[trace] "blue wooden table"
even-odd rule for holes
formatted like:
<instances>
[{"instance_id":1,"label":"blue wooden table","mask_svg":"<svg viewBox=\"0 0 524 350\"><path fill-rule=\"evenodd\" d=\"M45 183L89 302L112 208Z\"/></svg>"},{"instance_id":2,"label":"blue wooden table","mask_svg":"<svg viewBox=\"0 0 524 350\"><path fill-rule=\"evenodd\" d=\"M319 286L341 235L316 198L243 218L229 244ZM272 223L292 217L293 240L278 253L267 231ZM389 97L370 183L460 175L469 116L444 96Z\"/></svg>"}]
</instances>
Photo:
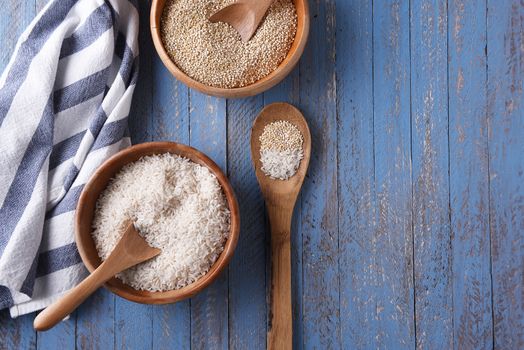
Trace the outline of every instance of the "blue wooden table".
<instances>
[{"instance_id":1,"label":"blue wooden table","mask_svg":"<svg viewBox=\"0 0 524 350\"><path fill-rule=\"evenodd\" d=\"M301 108L310 124L314 144L310 168L295 214L292 231L294 346L307 349L524 349L524 5L522 0L310 0L312 26L309 43L300 64L282 84L259 96L234 101L208 97L187 88L170 75L156 56L148 30L149 1L141 0L141 70L129 124L134 143L156 140L172 140L192 145L210 155L228 173L241 205L241 239L229 268L215 284L193 299L167 306L148 306L131 303L102 290L92 297L66 321L47 333L35 333L32 328L33 314L12 321L5 311L0 313L0 348L19 349L261 349L265 348L268 310L268 235L263 203L249 157L249 130L257 113L268 103L285 100ZM43 4L44 0L0 0L0 68L6 66L18 36Z\"/></svg>"}]
</instances>

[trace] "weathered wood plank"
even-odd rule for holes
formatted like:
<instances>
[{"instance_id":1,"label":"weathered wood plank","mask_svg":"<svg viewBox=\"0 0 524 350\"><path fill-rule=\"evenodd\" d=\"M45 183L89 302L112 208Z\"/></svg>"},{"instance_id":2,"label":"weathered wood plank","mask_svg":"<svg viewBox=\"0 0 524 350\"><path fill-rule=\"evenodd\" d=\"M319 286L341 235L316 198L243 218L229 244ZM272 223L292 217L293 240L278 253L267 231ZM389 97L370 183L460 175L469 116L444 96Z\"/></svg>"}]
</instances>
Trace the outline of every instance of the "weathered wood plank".
<instances>
[{"instance_id":1,"label":"weathered wood plank","mask_svg":"<svg viewBox=\"0 0 524 350\"><path fill-rule=\"evenodd\" d=\"M373 104L373 34L372 3L366 0L349 2L344 0L340 0L336 2L337 44L337 60L336 64L337 86L338 166L338 176L340 271L340 286L341 344L344 349L378 348L377 339L373 335L378 333L377 311L376 307L377 295L376 285L378 276L376 266L377 252L373 237L376 226L376 197L374 185Z\"/></svg>"},{"instance_id":2,"label":"weathered wood plank","mask_svg":"<svg viewBox=\"0 0 524 350\"><path fill-rule=\"evenodd\" d=\"M300 107L308 121L312 135L312 151L309 169L302 191L302 201L300 230L303 237L303 336L304 348L323 348L336 349L341 347L340 338L340 309L339 304L340 290L339 286L338 235L337 170L337 152L335 54L335 1L310 1L311 29L308 46L300 62Z\"/></svg>"},{"instance_id":3,"label":"weathered wood plank","mask_svg":"<svg viewBox=\"0 0 524 350\"><path fill-rule=\"evenodd\" d=\"M266 268L266 247L264 225L264 204L255 175L249 155L250 143L250 132L253 122L263 105L262 95L257 97L235 100L227 100L227 112L228 148L227 152L228 174L240 205L241 227L239 242L229 268L229 348L234 349L264 349L266 345Z\"/></svg>"},{"instance_id":4,"label":"weathered wood plank","mask_svg":"<svg viewBox=\"0 0 524 350\"><path fill-rule=\"evenodd\" d=\"M401 348L449 346L449 270L452 263L454 348L490 348L493 331L495 348L524 348L523 235L522 139L523 129L523 6L517 1L489 1L487 24L485 3L449 0L449 24L439 22L440 8L436 1L412 2L411 65L414 75L409 76L408 1L372 2L336 0L336 22L333 2L311 2L313 26L311 44L298 72L262 97L229 102L229 135L208 120L225 118L221 111L207 110L207 97L194 98L191 143L207 152L228 169L243 209L241 243L230 269L231 279L226 276L192 301L163 307L148 307L116 299L102 290L79 309L77 318L67 321L48 333L35 334L31 326L33 315L11 320L5 311L0 314L0 348L74 348L86 348L176 348L201 347L264 348L265 342L267 261L262 202L249 159L249 132L252 120L263 104L283 100L299 105L314 128L315 155L305 191L298 203L294 223L293 260L294 348L331 347L335 348L382 347ZM141 74L129 124L134 142L165 139L189 143L189 117L187 91L166 72L152 50L147 23L149 1L141 4ZM0 18L1 67L5 67L18 36L45 1L24 2L6 0ZM451 249L445 221L446 165L442 87L442 25L449 28L449 194L451 222ZM413 97L413 150L410 146L409 80ZM492 254L494 329L491 325L490 237ZM338 108L334 106L334 70L337 77ZM413 287L411 243L414 247L415 293ZM224 100L211 99L211 104L225 109ZM417 345L412 316L417 309ZM337 306L338 273L340 280L340 315ZM226 166L225 141L229 145L230 164ZM413 195L409 158L413 155ZM338 191L338 219L332 214L336 209ZM415 213L411 232L411 207ZM338 50L334 69L334 46Z\"/></svg>"},{"instance_id":5,"label":"weathered wood plank","mask_svg":"<svg viewBox=\"0 0 524 350\"><path fill-rule=\"evenodd\" d=\"M454 349L490 349L492 345L492 319L490 260L489 213L487 127L486 53L486 4L460 0L449 1L448 20L449 59L449 132L450 174L450 201L452 236L454 345Z\"/></svg>"},{"instance_id":6,"label":"weathered wood plank","mask_svg":"<svg viewBox=\"0 0 524 350\"><path fill-rule=\"evenodd\" d=\"M520 1L497 1L489 0L487 14L488 111L489 133L490 226L492 257L493 308L494 326L494 347L500 349L524 349L524 184L524 163L523 159L524 137L524 3Z\"/></svg>"},{"instance_id":7,"label":"weathered wood plank","mask_svg":"<svg viewBox=\"0 0 524 350\"><path fill-rule=\"evenodd\" d=\"M378 273L376 310L377 314L378 330L375 336L379 348L415 348L414 312L412 226L412 208L410 126L410 107L409 84L410 80L409 33L409 2L404 0L373 2L374 30L373 48L374 80L374 136L375 184L377 195L377 228L372 238L377 252L376 267Z\"/></svg>"},{"instance_id":8,"label":"weathered wood plank","mask_svg":"<svg viewBox=\"0 0 524 350\"><path fill-rule=\"evenodd\" d=\"M411 119L412 137L413 218L415 305L416 339L418 348L431 349L450 349L453 345L453 323L450 214L449 203L448 148L448 125L447 56L447 0L425 0L411 2L411 101L412 115Z\"/></svg>"},{"instance_id":9,"label":"weathered wood plank","mask_svg":"<svg viewBox=\"0 0 524 350\"><path fill-rule=\"evenodd\" d=\"M37 349L74 349L76 340L75 341L76 324L77 314L75 311L68 319L59 323L51 329L47 331L43 332L37 332Z\"/></svg>"},{"instance_id":10,"label":"weathered wood plank","mask_svg":"<svg viewBox=\"0 0 524 350\"><path fill-rule=\"evenodd\" d=\"M303 269L302 258L302 233L300 229L301 215L301 205L302 197L300 193L295 206L292 222L291 233L291 257L292 271L291 275L292 283L292 301L293 323L293 349L301 349L303 345L303 330L301 321L303 317L303 284L302 273ZM264 106L276 102L286 102L298 107L300 102L299 85L299 67L296 67L287 78L275 87L264 93ZM271 286L271 270L270 249L268 245L266 249L268 258L266 261L266 294L269 302L269 298ZM270 244L270 234L268 222L266 222L266 244ZM268 307L268 313L270 312Z\"/></svg>"},{"instance_id":11,"label":"weathered wood plank","mask_svg":"<svg viewBox=\"0 0 524 350\"><path fill-rule=\"evenodd\" d=\"M34 319L34 314L25 315L15 319L11 318L8 310L2 310L0 313L0 349L12 350L25 349L29 350L36 349L36 333L33 328L32 323Z\"/></svg>"},{"instance_id":12,"label":"weathered wood plank","mask_svg":"<svg viewBox=\"0 0 524 350\"><path fill-rule=\"evenodd\" d=\"M0 72L3 72L14 52L14 49L19 36L34 17L35 13L35 5L34 1L21 1L1 0L0 5L3 10L0 13L0 46L2 49L0 53ZM12 320L7 309L0 313L0 349L36 349L36 333L32 327L32 323L34 318L34 314L20 317Z\"/></svg>"},{"instance_id":13,"label":"weathered wood plank","mask_svg":"<svg viewBox=\"0 0 524 350\"><path fill-rule=\"evenodd\" d=\"M153 339L150 348L153 349L190 349L190 336L191 332L190 325L190 301L186 300L173 304L152 307L153 329Z\"/></svg>"},{"instance_id":14,"label":"weathered wood plank","mask_svg":"<svg viewBox=\"0 0 524 350\"><path fill-rule=\"evenodd\" d=\"M214 283L191 300L191 348L196 349L224 349L228 347L228 274L226 270ZM223 171L227 171L227 135L226 100L207 96L192 90L190 96L190 127L191 131L190 140L191 146L200 150L209 156L220 166Z\"/></svg>"},{"instance_id":15,"label":"weathered wood plank","mask_svg":"<svg viewBox=\"0 0 524 350\"><path fill-rule=\"evenodd\" d=\"M137 304L116 296L114 309L115 319L115 349L119 349L124 350L129 349L144 350L153 348L153 312L158 312L158 309L154 309L154 306Z\"/></svg>"},{"instance_id":16,"label":"weathered wood plank","mask_svg":"<svg viewBox=\"0 0 524 350\"><path fill-rule=\"evenodd\" d=\"M110 291L103 288L98 291L81 305L77 310L76 341L76 348L83 349L92 349L109 350L114 348L114 309L115 297Z\"/></svg>"},{"instance_id":17,"label":"weathered wood plank","mask_svg":"<svg viewBox=\"0 0 524 350\"><path fill-rule=\"evenodd\" d=\"M139 118L148 119L152 126L152 141L172 141L186 144L190 144L190 122L189 89L183 84L175 79L169 72L162 63L156 52L152 52L151 63L152 94L151 101L151 115L140 116ZM142 45L142 52L147 49ZM141 59L144 57L142 53ZM152 43L147 44L152 46Z\"/></svg>"},{"instance_id":18,"label":"weathered wood plank","mask_svg":"<svg viewBox=\"0 0 524 350\"><path fill-rule=\"evenodd\" d=\"M152 141L173 141L189 145L190 124L189 105L189 91L187 87L175 79L167 70L152 47L146 49L151 50L152 76L152 101L151 105L152 111L151 115L142 117L150 119L153 126ZM153 330L152 349L188 349L190 345L191 329L190 300L185 300L175 304L153 306L152 314L153 320ZM142 52L145 46L141 46ZM144 22L140 22L143 27ZM149 40L148 45L152 45Z\"/></svg>"},{"instance_id":19,"label":"weathered wood plank","mask_svg":"<svg viewBox=\"0 0 524 350\"><path fill-rule=\"evenodd\" d=\"M132 143L135 144L152 140L154 131L152 114L153 110L152 104L153 98L153 90L154 82L152 78L153 74L153 59L156 54L154 50L149 30L149 9L151 4L151 0L138 2L140 27L139 36L139 76L133 97L129 119L129 126Z\"/></svg>"}]
</instances>

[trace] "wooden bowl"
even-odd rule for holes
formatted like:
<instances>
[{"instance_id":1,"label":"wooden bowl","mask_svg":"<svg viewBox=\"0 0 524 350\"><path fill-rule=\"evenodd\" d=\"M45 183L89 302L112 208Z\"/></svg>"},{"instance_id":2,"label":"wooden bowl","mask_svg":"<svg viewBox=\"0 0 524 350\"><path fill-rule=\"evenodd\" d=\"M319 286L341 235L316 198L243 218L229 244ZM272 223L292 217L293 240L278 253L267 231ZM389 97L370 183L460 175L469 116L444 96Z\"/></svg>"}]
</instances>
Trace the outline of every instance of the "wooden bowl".
<instances>
[{"instance_id":1,"label":"wooden bowl","mask_svg":"<svg viewBox=\"0 0 524 350\"><path fill-rule=\"evenodd\" d=\"M156 49L160 57L164 64L174 77L181 81L186 85L203 93L215 96L229 98L237 98L251 96L264 92L277 84L285 78L297 64L304 50L308 37L310 21L308 4L308 0L293 0L297 13L297 32L293 43L286 57L280 64L277 69L265 77L250 85L238 88L221 88L209 86L201 83L193 79L179 69L169 56L166 51L162 42L160 32L160 21L166 0L153 0L150 18L152 38Z\"/></svg>"},{"instance_id":2,"label":"wooden bowl","mask_svg":"<svg viewBox=\"0 0 524 350\"><path fill-rule=\"evenodd\" d=\"M193 283L181 289L162 292L155 292L141 291L124 284L118 278L113 278L104 285L115 294L131 301L147 304L161 304L172 303L195 295L211 283L229 263L239 238L239 211L234 192L227 178L216 164L207 156L191 147L171 142L152 142L137 145L126 149L116 154L101 165L85 186L79 199L75 220L76 242L81 257L88 270L92 273L101 263L91 233L96 202L100 194L106 187L108 183L124 165L136 161L144 156L156 154L171 153L179 155L208 168L216 177L224 192L231 215L231 223L229 235L223 251L208 273Z\"/></svg>"}]
</instances>

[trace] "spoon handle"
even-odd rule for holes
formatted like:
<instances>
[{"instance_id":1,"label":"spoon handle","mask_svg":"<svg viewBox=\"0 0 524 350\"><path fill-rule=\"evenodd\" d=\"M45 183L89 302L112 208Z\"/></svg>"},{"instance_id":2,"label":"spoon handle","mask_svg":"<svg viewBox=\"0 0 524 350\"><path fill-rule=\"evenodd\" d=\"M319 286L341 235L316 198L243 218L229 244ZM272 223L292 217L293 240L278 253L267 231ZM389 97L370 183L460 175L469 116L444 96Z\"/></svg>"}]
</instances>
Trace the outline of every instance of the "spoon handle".
<instances>
[{"instance_id":1,"label":"spoon handle","mask_svg":"<svg viewBox=\"0 0 524 350\"><path fill-rule=\"evenodd\" d=\"M62 297L37 315L33 324L35 329L39 331L44 331L51 328L71 313L86 299L104 283L108 280L113 277L115 273L113 269L104 262L102 265L75 287L69 291Z\"/></svg>"},{"instance_id":2,"label":"spoon handle","mask_svg":"<svg viewBox=\"0 0 524 350\"><path fill-rule=\"evenodd\" d=\"M268 206L268 210L271 232L271 280L270 303L270 320L267 338L267 349L282 350L292 349L292 317L291 294L291 261L290 236L292 210L287 210L283 208Z\"/></svg>"}]
</instances>

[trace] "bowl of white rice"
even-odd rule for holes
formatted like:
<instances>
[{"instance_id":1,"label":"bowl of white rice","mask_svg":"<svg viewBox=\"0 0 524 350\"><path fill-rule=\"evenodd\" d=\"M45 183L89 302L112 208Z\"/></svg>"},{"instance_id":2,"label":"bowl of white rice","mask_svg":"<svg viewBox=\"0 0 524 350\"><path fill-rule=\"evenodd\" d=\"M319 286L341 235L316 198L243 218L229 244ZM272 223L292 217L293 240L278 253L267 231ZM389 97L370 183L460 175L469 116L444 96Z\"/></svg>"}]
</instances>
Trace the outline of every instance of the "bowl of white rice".
<instances>
[{"instance_id":1,"label":"bowl of white rice","mask_svg":"<svg viewBox=\"0 0 524 350\"><path fill-rule=\"evenodd\" d=\"M157 256L122 272L106 283L106 287L121 297L136 302L148 304L160 304L171 303L193 296L210 284L228 264L238 241L239 231L239 211L234 192L226 176L210 158L197 150L188 146L171 142L153 142L133 146L120 152L102 164L85 186L80 196L76 213L76 242L83 261L89 271L93 272L110 254L123 234L126 220L132 220L140 233L151 246L161 249L161 253Z\"/></svg>"}]
</instances>

